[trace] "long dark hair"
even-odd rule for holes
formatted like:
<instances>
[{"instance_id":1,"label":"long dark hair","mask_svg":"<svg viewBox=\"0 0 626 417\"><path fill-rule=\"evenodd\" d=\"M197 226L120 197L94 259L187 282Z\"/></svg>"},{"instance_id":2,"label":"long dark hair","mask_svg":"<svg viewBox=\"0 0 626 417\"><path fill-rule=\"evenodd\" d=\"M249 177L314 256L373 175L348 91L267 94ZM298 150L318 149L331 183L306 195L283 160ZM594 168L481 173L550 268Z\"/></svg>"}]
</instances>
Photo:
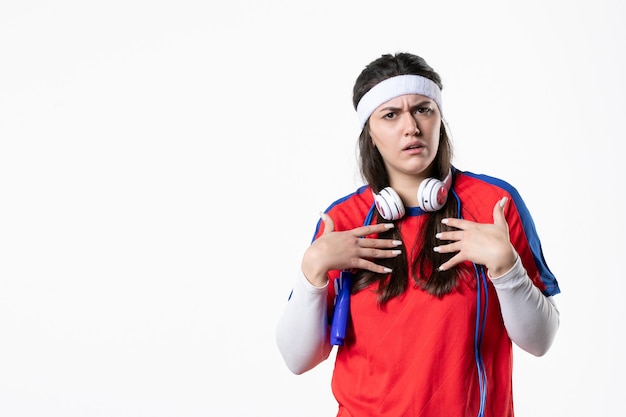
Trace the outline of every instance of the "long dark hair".
<instances>
[{"instance_id":1,"label":"long dark hair","mask_svg":"<svg viewBox=\"0 0 626 417\"><path fill-rule=\"evenodd\" d=\"M435 239L435 234L448 229L440 222L444 218L455 217L459 215L455 198L451 194L441 210L428 214L426 225L416 237L416 242L423 242L418 253L404 253L397 257L378 262L392 269L392 274L379 274L363 270L357 272L351 292L357 292L378 282L377 290L380 304L384 305L387 301L404 293L408 286L409 262L412 262L413 278L415 284L431 294L440 297L452 291L455 287L462 270L457 268L439 272L438 267L453 255L434 252L433 248L444 243ZM412 74L426 77L442 88L441 78L421 57L408 53L385 54L366 66L356 80L353 90L353 104L355 108L363 96L375 85L388 78L399 75ZM390 185L389 177L382 156L372 142L368 121L361 133L359 140L360 171L363 178L375 193ZM428 175L443 179L451 168L452 154L452 147L442 120L438 153L430 168ZM396 227L378 237L402 241L400 232L401 224L396 223ZM378 213L376 222L386 221Z\"/></svg>"}]
</instances>

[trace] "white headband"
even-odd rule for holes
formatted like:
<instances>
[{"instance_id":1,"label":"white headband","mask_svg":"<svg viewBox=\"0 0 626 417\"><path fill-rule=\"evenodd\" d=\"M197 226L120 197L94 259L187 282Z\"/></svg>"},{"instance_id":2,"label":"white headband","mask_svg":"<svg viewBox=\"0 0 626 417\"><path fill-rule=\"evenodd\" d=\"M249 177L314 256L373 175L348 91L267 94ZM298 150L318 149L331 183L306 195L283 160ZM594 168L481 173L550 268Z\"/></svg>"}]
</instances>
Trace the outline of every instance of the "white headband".
<instances>
[{"instance_id":1,"label":"white headband","mask_svg":"<svg viewBox=\"0 0 626 417\"><path fill-rule=\"evenodd\" d=\"M430 98L435 101L442 113L441 96L441 90L437 84L431 80L425 77L417 75L399 75L384 80L373 87L362 97L357 106L357 116L362 130L368 119L375 110L382 104L392 99L402 95L411 94L419 94Z\"/></svg>"}]
</instances>

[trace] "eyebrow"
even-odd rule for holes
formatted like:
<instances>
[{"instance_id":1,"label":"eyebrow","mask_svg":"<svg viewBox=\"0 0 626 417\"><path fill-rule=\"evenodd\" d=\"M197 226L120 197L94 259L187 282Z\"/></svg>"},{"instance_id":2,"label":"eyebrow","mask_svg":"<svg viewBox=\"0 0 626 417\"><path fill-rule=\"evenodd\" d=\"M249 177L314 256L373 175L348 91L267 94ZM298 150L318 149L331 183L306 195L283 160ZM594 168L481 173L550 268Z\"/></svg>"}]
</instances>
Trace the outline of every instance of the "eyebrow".
<instances>
[{"instance_id":1,"label":"eyebrow","mask_svg":"<svg viewBox=\"0 0 626 417\"><path fill-rule=\"evenodd\" d=\"M411 106L410 105L410 109L414 109L415 108L420 107L426 104L430 104L434 103L434 101L430 99L424 99L415 104ZM400 107L388 106L385 107L381 108L377 111L379 112L388 111L398 111L402 109Z\"/></svg>"}]
</instances>

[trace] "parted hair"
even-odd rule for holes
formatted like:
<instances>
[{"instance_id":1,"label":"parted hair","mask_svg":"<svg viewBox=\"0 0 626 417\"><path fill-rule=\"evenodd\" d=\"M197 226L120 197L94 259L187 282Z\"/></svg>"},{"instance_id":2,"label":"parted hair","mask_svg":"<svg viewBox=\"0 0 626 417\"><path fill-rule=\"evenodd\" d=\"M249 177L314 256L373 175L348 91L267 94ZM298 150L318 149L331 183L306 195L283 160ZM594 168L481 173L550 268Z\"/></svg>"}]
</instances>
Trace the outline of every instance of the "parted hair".
<instances>
[{"instance_id":1,"label":"parted hair","mask_svg":"<svg viewBox=\"0 0 626 417\"><path fill-rule=\"evenodd\" d=\"M459 216L455 199L450 194L443 208L438 211L426 214L428 218L425 226L416 237L416 242L422 242L417 253L407 253L404 249L401 256L375 261L392 269L391 274L380 274L363 270L357 271L351 292L355 293L378 283L376 288L381 306L391 299L402 295L408 287L409 261L412 265L413 283L431 294L440 297L450 292L454 289L463 270L458 268L439 272L438 267L453 255L434 252L433 248L446 242L437 241L434 234L449 229L441 223L441 219ZM400 75L413 74L428 78L443 88L440 76L429 66L423 58L413 54L401 52L401 53L383 55L366 66L357 78L353 88L353 104L355 109L363 96L375 85L388 78ZM390 185L389 177L382 156L374 145L369 132L369 119L360 135L358 143L360 174L375 193ZM452 147L442 121L438 152L429 170L428 175L442 179L447 175L452 163ZM396 221L396 227L378 236L401 241L401 221ZM377 213L377 223L386 221Z\"/></svg>"}]
</instances>

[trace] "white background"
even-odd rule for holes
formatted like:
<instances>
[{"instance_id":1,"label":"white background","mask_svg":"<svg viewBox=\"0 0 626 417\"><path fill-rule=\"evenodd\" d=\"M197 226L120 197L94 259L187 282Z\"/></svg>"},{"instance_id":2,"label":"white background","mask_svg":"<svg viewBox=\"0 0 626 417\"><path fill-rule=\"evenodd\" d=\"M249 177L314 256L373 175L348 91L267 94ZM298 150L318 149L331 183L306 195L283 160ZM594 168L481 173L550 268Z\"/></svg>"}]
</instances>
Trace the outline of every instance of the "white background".
<instances>
[{"instance_id":1,"label":"white background","mask_svg":"<svg viewBox=\"0 0 626 417\"><path fill-rule=\"evenodd\" d=\"M289 373L275 346L274 331L320 211L361 184L355 160L358 130L351 102L352 83L365 64L384 53L407 51L424 56L444 80L444 110L454 135L457 168L500 177L516 186L533 214L547 261L560 283L561 328L551 351L540 359L515 349L515 399L517 416L623 416L625 311L624 282L623 122L626 108L624 4L616 0L576 1L381 1L229 1L4 1L0 6L0 416L333 416L337 409L330 390L331 360L301 377Z\"/></svg>"}]
</instances>

